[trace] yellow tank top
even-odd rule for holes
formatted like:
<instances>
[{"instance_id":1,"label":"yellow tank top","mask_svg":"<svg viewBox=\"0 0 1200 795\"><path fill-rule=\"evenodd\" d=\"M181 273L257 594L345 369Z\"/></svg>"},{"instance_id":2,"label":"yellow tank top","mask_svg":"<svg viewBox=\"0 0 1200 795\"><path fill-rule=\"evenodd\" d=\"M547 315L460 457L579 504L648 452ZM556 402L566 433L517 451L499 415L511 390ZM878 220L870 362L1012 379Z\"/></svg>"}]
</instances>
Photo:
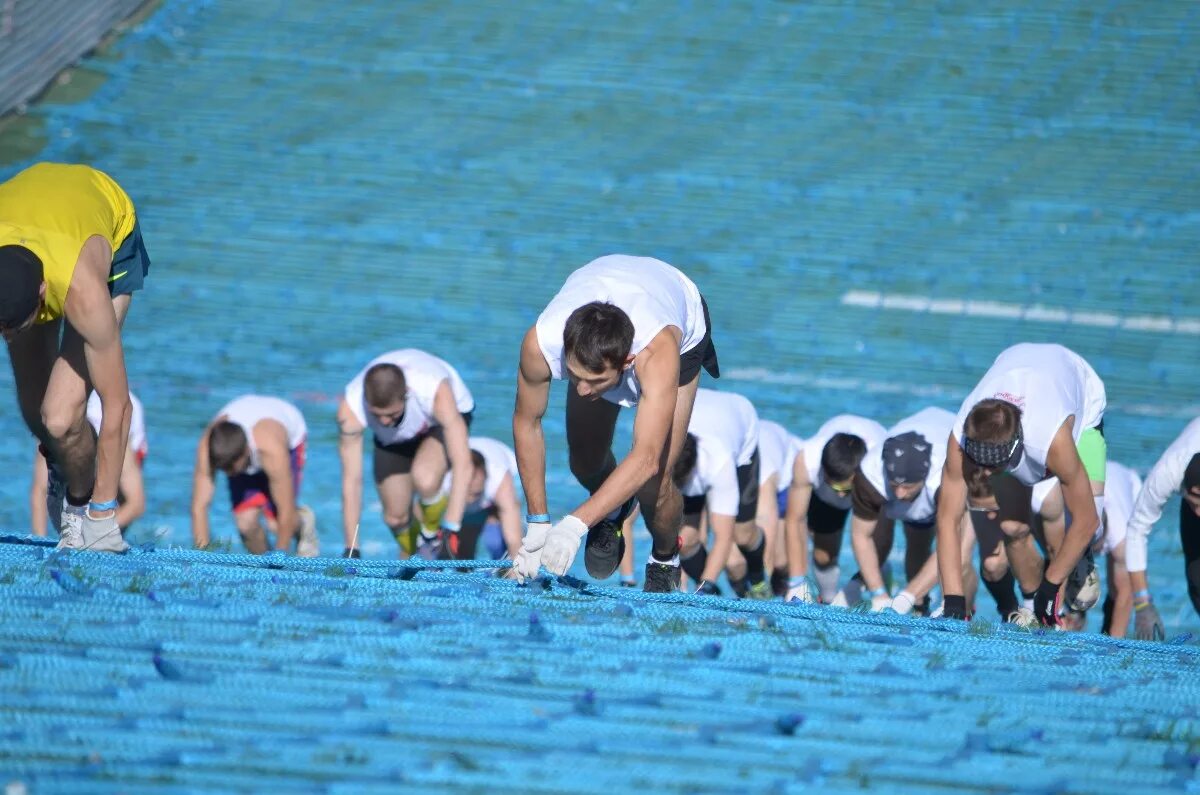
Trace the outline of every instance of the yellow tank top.
<instances>
[{"instance_id":1,"label":"yellow tank top","mask_svg":"<svg viewBox=\"0 0 1200 795\"><path fill-rule=\"evenodd\" d=\"M83 165L40 163L26 169L0 185L0 245L21 245L33 251L42 261L47 288L44 304L37 317L36 323L45 323L62 317L68 290L83 245L91 236L98 235L106 239L114 252L132 231L136 221L134 206L128 196L114 180L99 170Z\"/></svg>"}]
</instances>

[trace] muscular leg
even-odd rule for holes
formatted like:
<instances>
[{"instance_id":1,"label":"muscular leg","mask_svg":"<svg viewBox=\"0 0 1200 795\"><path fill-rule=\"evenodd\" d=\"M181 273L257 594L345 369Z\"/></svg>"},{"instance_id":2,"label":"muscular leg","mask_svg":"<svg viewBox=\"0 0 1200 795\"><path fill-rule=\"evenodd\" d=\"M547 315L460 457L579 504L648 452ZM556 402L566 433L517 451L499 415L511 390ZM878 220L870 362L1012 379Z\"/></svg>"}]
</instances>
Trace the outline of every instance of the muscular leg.
<instances>
[{"instance_id":1,"label":"muscular leg","mask_svg":"<svg viewBox=\"0 0 1200 795\"><path fill-rule=\"evenodd\" d=\"M658 475L647 482L637 494L645 522L653 538L652 553L657 560L670 561L677 553L678 535L682 518L682 496L672 480L671 474L685 440L699 381L699 375L690 383L679 388L673 423L660 463Z\"/></svg>"},{"instance_id":2,"label":"muscular leg","mask_svg":"<svg viewBox=\"0 0 1200 795\"><path fill-rule=\"evenodd\" d=\"M450 466L443 441L432 434L422 440L413 459L411 471L413 486L421 499L427 502L434 500L440 493L444 477Z\"/></svg>"},{"instance_id":3,"label":"muscular leg","mask_svg":"<svg viewBox=\"0 0 1200 795\"><path fill-rule=\"evenodd\" d=\"M377 447L374 451L374 477L381 502L384 522L398 541L408 529L412 519L413 481L412 469L413 460L393 451Z\"/></svg>"},{"instance_id":4,"label":"muscular leg","mask_svg":"<svg viewBox=\"0 0 1200 795\"><path fill-rule=\"evenodd\" d=\"M261 555L266 553L268 544L265 531L260 520L262 513L260 508L255 507L240 511L234 513L234 523L249 554Z\"/></svg>"}]
</instances>

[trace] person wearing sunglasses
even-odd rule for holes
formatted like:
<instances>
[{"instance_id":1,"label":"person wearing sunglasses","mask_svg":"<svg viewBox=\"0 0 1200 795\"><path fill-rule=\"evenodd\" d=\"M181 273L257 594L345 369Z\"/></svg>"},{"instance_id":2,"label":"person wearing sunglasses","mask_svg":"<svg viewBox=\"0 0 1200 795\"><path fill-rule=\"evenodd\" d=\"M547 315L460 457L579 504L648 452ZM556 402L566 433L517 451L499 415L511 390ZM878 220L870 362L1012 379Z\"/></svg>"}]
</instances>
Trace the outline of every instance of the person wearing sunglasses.
<instances>
[{"instance_id":1,"label":"person wearing sunglasses","mask_svg":"<svg viewBox=\"0 0 1200 795\"><path fill-rule=\"evenodd\" d=\"M872 446L863 458L853 485L852 500L851 540L860 571L853 579L863 583L862 598L869 601L873 611L890 607L900 613L917 612L928 614L928 594L937 582L936 560L932 554L938 493L941 485L944 450L939 441L949 435L955 416L943 408L928 407L902 420L888 430L884 440ZM902 522L906 542L905 561L906 587L893 599L888 590L881 566L892 550L895 521ZM974 544L974 535L967 522L961 545Z\"/></svg>"},{"instance_id":2,"label":"person wearing sunglasses","mask_svg":"<svg viewBox=\"0 0 1200 795\"><path fill-rule=\"evenodd\" d=\"M874 420L849 414L830 417L807 441L792 436L791 445L794 451L784 509L785 547L789 579L786 600L810 601L808 548L811 536L814 575L820 601L828 604L837 596L840 577L839 559L846 521L852 506L851 494L859 465L868 448L882 441L886 436L885 428Z\"/></svg>"},{"instance_id":3,"label":"person wearing sunglasses","mask_svg":"<svg viewBox=\"0 0 1200 795\"><path fill-rule=\"evenodd\" d=\"M343 527L346 557L358 557L359 527L362 512L363 436L368 428L373 436L373 476L383 508L383 519L399 545L401 557L415 555L428 560L454 555L475 469L469 442L469 430L475 406L474 398L457 371L444 360L418 349L399 349L374 358L347 384L337 410L342 478ZM450 475L449 489L443 493L442 486L447 471ZM413 514L415 492L417 512Z\"/></svg>"},{"instance_id":4,"label":"person wearing sunglasses","mask_svg":"<svg viewBox=\"0 0 1200 795\"><path fill-rule=\"evenodd\" d=\"M126 549L117 519L119 480L126 451L131 409L121 331L134 292L142 288L149 264L133 203L126 192L107 174L86 165L40 163L27 168L0 185L0 333L7 342L21 414L48 454L47 510L51 523L60 531L60 548L121 552ZM104 416L98 435L87 422L85 405L92 388L100 395Z\"/></svg>"},{"instance_id":5,"label":"person wearing sunglasses","mask_svg":"<svg viewBox=\"0 0 1200 795\"><path fill-rule=\"evenodd\" d=\"M942 497L938 507L938 560L945 597L945 617L963 619L968 617L963 590L960 532L967 499L964 469L967 461L991 475L1006 471L1029 487L1049 477L1059 478L1070 520L1062 547L1046 566L1034 599L1034 611L1038 621L1047 626L1057 626L1060 600L1065 599L1070 610L1086 610L1099 599L1099 583L1091 547L1101 535L1106 454L1103 424L1106 396L1103 381L1083 358L1061 345L1021 343L1002 352L961 406L948 439Z\"/></svg>"}]
</instances>

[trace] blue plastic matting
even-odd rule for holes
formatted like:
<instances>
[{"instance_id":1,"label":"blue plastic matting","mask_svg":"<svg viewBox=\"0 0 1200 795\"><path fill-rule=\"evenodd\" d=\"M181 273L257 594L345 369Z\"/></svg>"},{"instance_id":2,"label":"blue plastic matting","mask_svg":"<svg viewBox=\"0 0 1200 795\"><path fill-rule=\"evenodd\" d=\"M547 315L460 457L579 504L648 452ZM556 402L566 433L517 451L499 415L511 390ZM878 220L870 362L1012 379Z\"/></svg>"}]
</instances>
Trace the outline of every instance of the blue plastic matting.
<instances>
[{"instance_id":1,"label":"blue plastic matting","mask_svg":"<svg viewBox=\"0 0 1200 795\"><path fill-rule=\"evenodd\" d=\"M325 553L342 549L335 402L346 381L379 351L420 346L453 362L477 396L476 432L507 438L520 337L569 271L614 250L662 257L692 274L710 303L726 388L744 392L766 416L805 436L835 412L861 412L888 424L930 403L954 409L1000 349L1018 340L1061 341L1088 357L1107 383L1109 455L1144 472L1200 406L1196 251L1200 251L1200 4L1163 2L786 2L779 0L527 3L168 0L85 69L104 78L81 103L40 102L16 131L45 142L35 158L90 162L113 174L136 200L153 267L124 330L128 367L149 421L148 514L131 532L164 548L154 554L48 562L41 547L0 545L10 567L3 600L4 765L44 790L208 788L343 787L619 790L849 789L878 783L892 790L1098 791L1186 787L1194 764L1193 649L939 625L800 608L645 602L628 593L521 590L471 574L386 578L395 549L368 492L358 577L325 576L332 563L285 562L280 570L165 550L187 544L193 450L204 424L227 399L247 391L279 394L300 404L311 428L302 498L316 509ZM5 370L0 373L0 527L23 533L32 453ZM1150 576L1171 638L1200 630L1184 586L1179 539L1169 520L1151 537ZM546 422L552 512L569 511L583 494L567 469L558 389ZM216 536L234 537L221 489L212 511ZM156 673L153 654L197 676ZM0 150L0 179L26 165Z\"/></svg>"},{"instance_id":2,"label":"blue plastic matting","mask_svg":"<svg viewBox=\"0 0 1200 795\"><path fill-rule=\"evenodd\" d=\"M8 536L0 547L0 770L35 793L232 791L381 792L775 792L894 792L1149 793L1195 791L1200 651L1191 645L1138 643L1092 636L866 614L830 608L664 595L547 580L524 587L481 573L437 572L412 563L218 555L187 551L64 554Z\"/></svg>"}]
</instances>

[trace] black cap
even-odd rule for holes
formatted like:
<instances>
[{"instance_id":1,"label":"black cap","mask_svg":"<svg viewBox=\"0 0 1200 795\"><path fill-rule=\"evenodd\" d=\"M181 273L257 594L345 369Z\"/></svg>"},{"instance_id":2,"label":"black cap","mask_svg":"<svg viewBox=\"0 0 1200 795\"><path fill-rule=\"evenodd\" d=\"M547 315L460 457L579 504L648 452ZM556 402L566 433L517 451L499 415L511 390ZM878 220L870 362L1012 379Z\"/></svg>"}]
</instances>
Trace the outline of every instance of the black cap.
<instances>
[{"instance_id":1,"label":"black cap","mask_svg":"<svg viewBox=\"0 0 1200 795\"><path fill-rule=\"evenodd\" d=\"M15 328L25 322L38 308L40 300L40 290L43 279L43 268L41 260L29 249L18 245L0 246L0 327L7 329Z\"/></svg>"},{"instance_id":2,"label":"black cap","mask_svg":"<svg viewBox=\"0 0 1200 795\"><path fill-rule=\"evenodd\" d=\"M923 483L931 468L932 446L922 435L914 431L909 431L887 439L884 443L882 450L884 467L889 483Z\"/></svg>"}]
</instances>

